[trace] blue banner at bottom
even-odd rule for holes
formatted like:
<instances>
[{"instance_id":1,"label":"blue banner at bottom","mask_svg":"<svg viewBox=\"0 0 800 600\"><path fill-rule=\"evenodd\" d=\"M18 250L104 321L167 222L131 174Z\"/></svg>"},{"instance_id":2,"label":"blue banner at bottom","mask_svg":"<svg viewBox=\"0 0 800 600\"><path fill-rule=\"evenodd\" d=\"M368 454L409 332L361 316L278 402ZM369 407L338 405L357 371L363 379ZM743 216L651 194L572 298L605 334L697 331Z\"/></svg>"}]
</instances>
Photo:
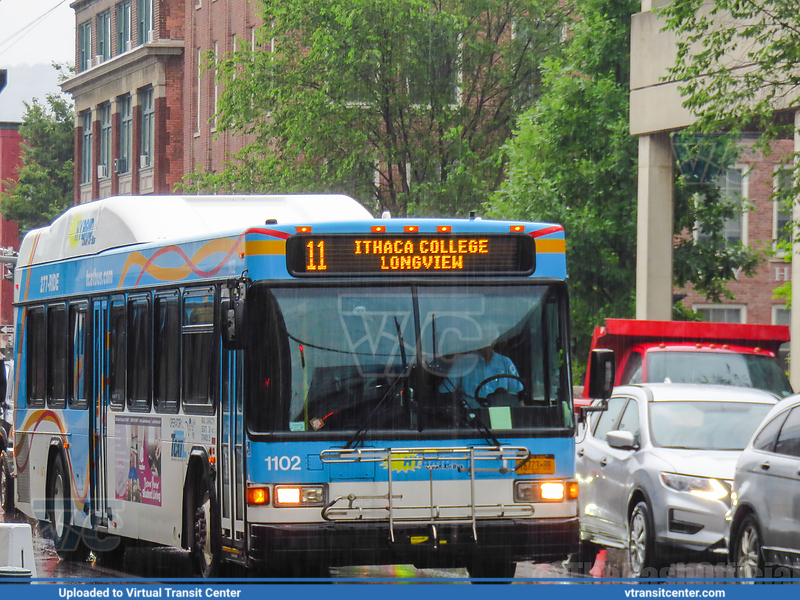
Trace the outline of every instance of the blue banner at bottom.
<instances>
[{"instance_id":1,"label":"blue banner at bottom","mask_svg":"<svg viewBox=\"0 0 800 600\"><path fill-rule=\"evenodd\" d=\"M800 579L787 579L776 581L758 580L770 588L753 587L754 581L721 582L717 580L684 582L680 580L634 583L629 580L608 581L574 580L550 581L515 579L512 585L489 580L482 581L482 586L468 579L426 580L393 580L389 582L365 579L356 581L328 580L313 582L265 582L245 580L203 582L197 581L109 583L84 580L54 580L34 579L27 583L0 583L0 590L4 597L29 600L160 599L215 599L264 600L265 594L284 598L324 595L325 599L360 600L375 600L376 595L385 600L439 600L454 593L459 594L459 600L484 600L488 597L503 594L503 600L530 600L533 596L552 595L560 600L586 600L587 594L594 600L681 599L709 599L742 600L769 594L771 600L796 600ZM461 584L458 590L444 588Z\"/></svg>"}]
</instances>

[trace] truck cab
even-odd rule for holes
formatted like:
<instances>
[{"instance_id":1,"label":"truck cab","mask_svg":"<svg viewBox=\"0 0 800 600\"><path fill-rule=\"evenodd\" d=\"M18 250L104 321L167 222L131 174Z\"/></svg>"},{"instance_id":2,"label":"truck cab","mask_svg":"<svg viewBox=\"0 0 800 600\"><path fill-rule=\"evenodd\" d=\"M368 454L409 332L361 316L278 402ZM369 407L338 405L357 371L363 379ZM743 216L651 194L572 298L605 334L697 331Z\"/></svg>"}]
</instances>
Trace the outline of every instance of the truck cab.
<instances>
[{"instance_id":1,"label":"truck cab","mask_svg":"<svg viewBox=\"0 0 800 600\"><path fill-rule=\"evenodd\" d=\"M617 360L616 385L657 382L722 384L762 389L783 397L793 393L789 381L777 358L780 346L789 340L789 328L784 326L720 323L664 321L645 321L622 319L606 319L605 326L595 328L591 349L602 348L613 350ZM576 401L576 406L587 403L588 397L584 391L583 401Z\"/></svg>"}]
</instances>

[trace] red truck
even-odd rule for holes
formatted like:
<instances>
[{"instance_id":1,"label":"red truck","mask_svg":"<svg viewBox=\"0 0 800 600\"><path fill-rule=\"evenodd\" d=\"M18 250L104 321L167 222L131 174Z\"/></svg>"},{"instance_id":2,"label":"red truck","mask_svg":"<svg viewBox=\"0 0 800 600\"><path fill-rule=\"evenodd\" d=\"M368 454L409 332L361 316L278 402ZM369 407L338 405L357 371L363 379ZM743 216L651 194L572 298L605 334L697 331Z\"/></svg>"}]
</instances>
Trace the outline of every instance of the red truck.
<instances>
[{"instance_id":1,"label":"red truck","mask_svg":"<svg viewBox=\"0 0 800 600\"><path fill-rule=\"evenodd\" d=\"M682 382L723 384L764 389L782 397L793 393L788 379L777 358L780 346L790 339L788 326L674 321L652 321L621 319L606 319L605 326L595 328L591 349L601 348L613 350L616 358L616 385L647 382ZM588 404L587 388L584 388L584 400L576 400L576 408Z\"/></svg>"}]
</instances>

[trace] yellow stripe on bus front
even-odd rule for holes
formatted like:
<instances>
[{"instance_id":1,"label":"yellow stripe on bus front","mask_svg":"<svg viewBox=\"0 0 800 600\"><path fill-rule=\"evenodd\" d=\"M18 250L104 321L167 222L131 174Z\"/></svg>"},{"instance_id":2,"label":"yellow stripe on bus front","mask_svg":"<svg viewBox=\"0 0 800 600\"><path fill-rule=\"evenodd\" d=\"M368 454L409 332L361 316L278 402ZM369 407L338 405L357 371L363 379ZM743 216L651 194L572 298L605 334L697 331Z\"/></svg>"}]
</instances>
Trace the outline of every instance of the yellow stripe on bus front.
<instances>
[{"instance_id":1,"label":"yellow stripe on bus front","mask_svg":"<svg viewBox=\"0 0 800 600\"><path fill-rule=\"evenodd\" d=\"M549 253L565 253L566 246L564 239L536 239L536 254Z\"/></svg>"},{"instance_id":2,"label":"yellow stripe on bus front","mask_svg":"<svg viewBox=\"0 0 800 600\"><path fill-rule=\"evenodd\" d=\"M260 255L280 255L286 253L286 240L262 240L258 241L245 241L245 254L249 256Z\"/></svg>"}]
</instances>

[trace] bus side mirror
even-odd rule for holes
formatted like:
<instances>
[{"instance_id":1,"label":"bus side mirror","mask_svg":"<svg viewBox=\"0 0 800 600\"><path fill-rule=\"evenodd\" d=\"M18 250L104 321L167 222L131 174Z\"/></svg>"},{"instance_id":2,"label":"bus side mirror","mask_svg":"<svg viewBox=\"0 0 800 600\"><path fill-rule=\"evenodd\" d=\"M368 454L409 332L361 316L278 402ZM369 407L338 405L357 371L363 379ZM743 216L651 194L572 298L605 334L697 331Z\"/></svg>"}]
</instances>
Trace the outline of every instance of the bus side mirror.
<instances>
[{"instance_id":1,"label":"bus side mirror","mask_svg":"<svg viewBox=\"0 0 800 600\"><path fill-rule=\"evenodd\" d=\"M244 301L239 299L223 298L220 303L221 329L222 344L224 349L229 350L235 350L244 348Z\"/></svg>"},{"instance_id":2,"label":"bus side mirror","mask_svg":"<svg viewBox=\"0 0 800 600\"><path fill-rule=\"evenodd\" d=\"M606 400L611 397L615 381L615 374L616 370L615 359L613 350L607 349L595 349L591 351L590 360L590 368L589 397L593 399L601 399Z\"/></svg>"},{"instance_id":3,"label":"bus side mirror","mask_svg":"<svg viewBox=\"0 0 800 600\"><path fill-rule=\"evenodd\" d=\"M223 296L220 302L220 328L223 348L227 350L235 350L244 348L246 328L245 323L245 297L247 281L244 277L238 280L229 280L227 288L223 288Z\"/></svg>"}]
</instances>

